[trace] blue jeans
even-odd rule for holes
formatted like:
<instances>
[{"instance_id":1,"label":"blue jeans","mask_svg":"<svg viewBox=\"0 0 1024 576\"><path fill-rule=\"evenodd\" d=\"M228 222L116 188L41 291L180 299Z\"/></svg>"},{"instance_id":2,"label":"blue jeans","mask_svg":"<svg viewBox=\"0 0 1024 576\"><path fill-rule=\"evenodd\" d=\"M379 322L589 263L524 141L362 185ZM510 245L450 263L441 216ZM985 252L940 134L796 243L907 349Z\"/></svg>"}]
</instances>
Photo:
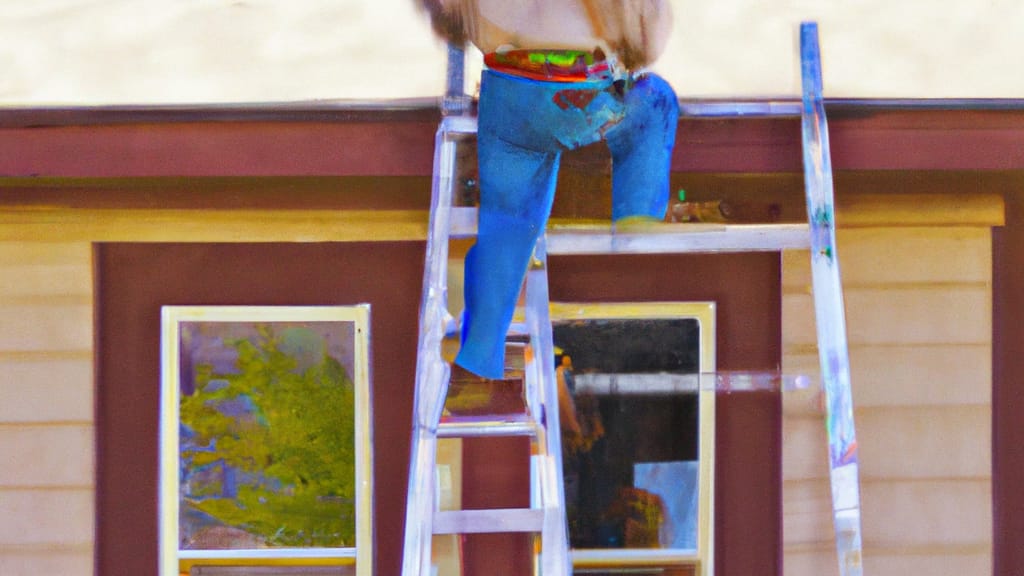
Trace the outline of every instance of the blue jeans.
<instances>
[{"instance_id":1,"label":"blue jeans","mask_svg":"<svg viewBox=\"0 0 1024 576\"><path fill-rule=\"evenodd\" d=\"M540 81L484 70L479 103L478 154L481 192L477 241L467 254L465 265L465 309L461 348L455 363L477 374L492 379L503 377L505 340L525 273L537 239L545 229L554 197L560 153L605 139L612 156L612 220L635 215L663 219L669 198L669 170L678 116L677 95L664 80L653 74L642 75L626 90L605 79L566 83Z\"/></svg>"}]
</instances>

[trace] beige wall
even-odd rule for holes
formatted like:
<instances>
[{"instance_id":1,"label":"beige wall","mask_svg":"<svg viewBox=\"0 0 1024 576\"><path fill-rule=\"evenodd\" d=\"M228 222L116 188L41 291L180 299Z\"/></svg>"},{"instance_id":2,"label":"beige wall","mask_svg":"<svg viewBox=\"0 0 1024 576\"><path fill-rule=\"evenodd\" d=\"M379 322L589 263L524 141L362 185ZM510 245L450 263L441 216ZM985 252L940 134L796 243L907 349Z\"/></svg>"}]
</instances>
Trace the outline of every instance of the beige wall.
<instances>
[{"instance_id":1,"label":"beige wall","mask_svg":"<svg viewBox=\"0 0 1024 576\"><path fill-rule=\"evenodd\" d=\"M864 227L839 229L838 240L846 303L856 423L860 448L865 573L876 576L992 574L991 453L991 239L989 227L932 225L913 227ZM837 574L829 508L830 499L823 427L819 416L787 420L785 432L784 528L786 576L820 576ZM783 290L784 371L818 374L808 253L795 251L784 256ZM954 211L945 217L946 223L959 220Z\"/></svg>"},{"instance_id":2,"label":"beige wall","mask_svg":"<svg viewBox=\"0 0 1024 576\"><path fill-rule=\"evenodd\" d=\"M0 561L0 574L7 576L36 576L45 574L84 575L92 573L94 506L94 436L92 352L92 277L90 244L83 242L70 243L0 242L0 363Z\"/></svg>"},{"instance_id":3,"label":"beige wall","mask_svg":"<svg viewBox=\"0 0 1024 576\"><path fill-rule=\"evenodd\" d=\"M411 0L181 0L144 3L136 0L38 0L31 2L4 1L0 29L0 105L234 102L429 97L442 93L445 54ZM662 60L655 66L684 97L749 97L799 94L795 27L805 19L820 21L826 97L1020 97L1024 92L1024 75L1008 72L1019 69L1019 55L1024 52L1024 3L1014 0L967 2L952 0L817 0L671 0L675 14L675 34Z\"/></svg>"}]
</instances>

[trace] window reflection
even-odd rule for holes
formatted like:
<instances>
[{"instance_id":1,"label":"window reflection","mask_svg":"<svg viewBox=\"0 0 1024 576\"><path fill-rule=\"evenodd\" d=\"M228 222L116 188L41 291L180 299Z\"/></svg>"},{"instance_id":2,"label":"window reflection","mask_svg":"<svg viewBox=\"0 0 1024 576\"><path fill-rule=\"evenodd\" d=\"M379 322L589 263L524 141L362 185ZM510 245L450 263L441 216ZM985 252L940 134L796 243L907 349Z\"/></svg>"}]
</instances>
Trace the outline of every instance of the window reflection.
<instances>
[{"instance_id":1,"label":"window reflection","mask_svg":"<svg viewBox=\"0 0 1024 576\"><path fill-rule=\"evenodd\" d=\"M556 322L552 332L558 353L556 374L559 382L565 483L571 545L577 549L666 548L693 550L697 549L698 508L699 408L697 386L701 354L700 322L696 318L630 319L579 319Z\"/></svg>"}]
</instances>

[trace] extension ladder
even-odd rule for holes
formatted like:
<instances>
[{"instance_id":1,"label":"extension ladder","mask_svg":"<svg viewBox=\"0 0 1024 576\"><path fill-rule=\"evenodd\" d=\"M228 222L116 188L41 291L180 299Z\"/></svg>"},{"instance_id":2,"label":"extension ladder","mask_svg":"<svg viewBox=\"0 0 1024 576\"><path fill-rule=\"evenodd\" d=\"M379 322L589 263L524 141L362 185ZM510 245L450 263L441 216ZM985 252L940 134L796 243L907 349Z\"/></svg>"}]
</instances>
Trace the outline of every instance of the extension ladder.
<instances>
[{"instance_id":1,"label":"extension ladder","mask_svg":"<svg viewBox=\"0 0 1024 576\"><path fill-rule=\"evenodd\" d=\"M810 248L817 333L829 442L833 516L840 576L862 575L857 447L854 428L844 310L836 249L832 177L816 23L801 25L802 107L716 104L683 106L683 114L714 116L748 114L801 115L808 225L728 225L694 234L676 226L656 233L579 230L540 237L525 283L526 339L531 350L524 371L525 417L498 415L470 421L441 420L451 375L440 349L453 320L447 309L447 271L449 238L472 236L475 230L475 209L453 207L457 139L476 132L476 119L461 115L445 116L436 135L431 208L420 318L413 425L402 576L431 576L431 545L434 534L497 532L529 532L540 536L535 565L544 576L567 576L573 572L566 525L557 389L549 312L546 254L591 254L774 251ZM438 438L528 436L532 441L531 507L521 509L438 511L435 472ZM461 63L451 64L463 55L459 48L449 48L449 87L444 109L458 114L469 108L461 90Z\"/></svg>"}]
</instances>

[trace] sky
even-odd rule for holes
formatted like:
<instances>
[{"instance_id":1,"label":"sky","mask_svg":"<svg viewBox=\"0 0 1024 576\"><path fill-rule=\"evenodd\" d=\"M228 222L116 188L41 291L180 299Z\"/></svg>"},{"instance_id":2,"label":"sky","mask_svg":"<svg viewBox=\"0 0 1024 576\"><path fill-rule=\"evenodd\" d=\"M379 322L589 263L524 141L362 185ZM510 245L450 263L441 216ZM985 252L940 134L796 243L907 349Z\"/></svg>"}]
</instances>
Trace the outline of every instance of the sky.
<instances>
[{"instance_id":1,"label":"sky","mask_svg":"<svg viewBox=\"0 0 1024 576\"><path fill-rule=\"evenodd\" d=\"M443 91L445 51L410 0L0 0L0 106L14 107L59 105L247 103L334 100L377 101L435 97ZM891 98L1024 97L1024 78L1019 61L1024 49L1024 1L1008 0L671 0L676 28L664 56L654 66L684 98L747 98L798 96L797 30L801 19L820 22L826 97ZM474 91L480 57L472 53L466 89Z\"/></svg>"}]
</instances>

